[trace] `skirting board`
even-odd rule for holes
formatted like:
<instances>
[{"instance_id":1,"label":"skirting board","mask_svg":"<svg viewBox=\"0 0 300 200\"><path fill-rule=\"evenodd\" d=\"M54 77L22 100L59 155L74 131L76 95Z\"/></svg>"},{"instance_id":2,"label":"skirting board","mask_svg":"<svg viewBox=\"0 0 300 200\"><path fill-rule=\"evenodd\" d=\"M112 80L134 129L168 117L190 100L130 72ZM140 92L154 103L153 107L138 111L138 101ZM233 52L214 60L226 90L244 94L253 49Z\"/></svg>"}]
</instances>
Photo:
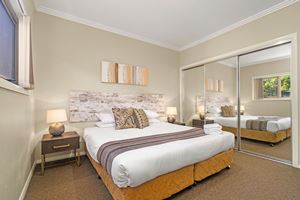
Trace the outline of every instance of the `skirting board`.
<instances>
[{"instance_id":1,"label":"skirting board","mask_svg":"<svg viewBox=\"0 0 300 200\"><path fill-rule=\"evenodd\" d=\"M35 161L32 166L28 176L24 185L21 193L19 197L19 200L24 200L25 196L31 180L36 166L36 161Z\"/></svg>"}]
</instances>

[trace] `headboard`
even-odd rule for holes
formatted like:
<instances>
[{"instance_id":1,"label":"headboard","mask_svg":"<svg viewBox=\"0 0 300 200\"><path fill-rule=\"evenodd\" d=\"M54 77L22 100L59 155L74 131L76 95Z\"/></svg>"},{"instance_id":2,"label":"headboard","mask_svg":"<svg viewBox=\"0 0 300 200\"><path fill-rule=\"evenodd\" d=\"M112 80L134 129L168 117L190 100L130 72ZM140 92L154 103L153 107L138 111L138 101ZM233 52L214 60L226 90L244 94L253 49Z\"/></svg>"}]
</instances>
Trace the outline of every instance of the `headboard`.
<instances>
[{"instance_id":1,"label":"headboard","mask_svg":"<svg viewBox=\"0 0 300 200\"><path fill-rule=\"evenodd\" d=\"M226 105L230 105L231 103L228 97L218 96L196 96L196 111L198 107L202 105L205 105L206 109L213 106L216 107L220 107Z\"/></svg>"},{"instance_id":2,"label":"headboard","mask_svg":"<svg viewBox=\"0 0 300 200\"><path fill-rule=\"evenodd\" d=\"M111 109L115 107L122 108L126 108L130 107L146 109L151 110L156 112L162 116L165 114L165 104L164 95L160 94L131 94L109 93L99 92L76 90L71 90L69 97L69 106L70 122L87 122L98 121L98 120L95 114L97 113L111 111Z\"/></svg>"}]
</instances>

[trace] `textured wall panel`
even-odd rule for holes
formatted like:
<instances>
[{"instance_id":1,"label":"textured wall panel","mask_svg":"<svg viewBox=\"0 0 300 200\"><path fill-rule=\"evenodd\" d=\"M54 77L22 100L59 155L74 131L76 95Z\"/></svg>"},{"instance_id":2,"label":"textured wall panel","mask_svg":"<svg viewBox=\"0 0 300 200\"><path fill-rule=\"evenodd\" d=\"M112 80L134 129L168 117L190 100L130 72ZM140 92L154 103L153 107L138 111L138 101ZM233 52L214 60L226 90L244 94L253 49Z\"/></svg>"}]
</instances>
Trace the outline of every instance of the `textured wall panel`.
<instances>
[{"instance_id":1,"label":"textured wall panel","mask_svg":"<svg viewBox=\"0 0 300 200\"><path fill-rule=\"evenodd\" d=\"M69 104L70 122L81 122L98 121L98 120L95 114L96 113L112 111L110 110L115 107L122 108L126 108L130 107L146 109L154 111L158 113L163 117L165 113L165 104L164 95L160 94L131 94L109 93L86 91L72 90L70 93Z\"/></svg>"}]
</instances>

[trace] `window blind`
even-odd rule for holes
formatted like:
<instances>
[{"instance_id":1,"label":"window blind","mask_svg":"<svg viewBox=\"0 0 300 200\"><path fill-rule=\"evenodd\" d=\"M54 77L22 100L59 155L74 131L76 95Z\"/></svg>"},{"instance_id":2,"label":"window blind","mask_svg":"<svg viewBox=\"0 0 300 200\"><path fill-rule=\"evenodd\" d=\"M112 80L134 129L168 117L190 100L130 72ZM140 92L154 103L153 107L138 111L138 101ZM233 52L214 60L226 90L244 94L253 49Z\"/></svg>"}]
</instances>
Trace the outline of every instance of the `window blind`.
<instances>
[{"instance_id":1,"label":"window blind","mask_svg":"<svg viewBox=\"0 0 300 200\"><path fill-rule=\"evenodd\" d=\"M12 18L7 11L5 6L1 0L0 2L0 76L8 80L12 81L16 81L16 72L15 74L16 68L16 41L15 43L16 37L16 25Z\"/></svg>"}]
</instances>

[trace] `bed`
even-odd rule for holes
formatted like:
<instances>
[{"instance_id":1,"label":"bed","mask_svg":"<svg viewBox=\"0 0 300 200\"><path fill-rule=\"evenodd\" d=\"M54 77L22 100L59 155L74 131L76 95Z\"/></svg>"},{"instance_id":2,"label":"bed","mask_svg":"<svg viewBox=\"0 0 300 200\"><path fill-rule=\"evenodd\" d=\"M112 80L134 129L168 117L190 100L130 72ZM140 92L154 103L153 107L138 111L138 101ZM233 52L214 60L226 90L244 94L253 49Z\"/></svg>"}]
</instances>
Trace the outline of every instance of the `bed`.
<instances>
[{"instance_id":1,"label":"bed","mask_svg":"<svg viewBox=\"0 0 300 200\"><path fill-rule=\"evenodd\" d=\"M261 141L266 142L273 144L275 144L284 140L290 137L291 135L291 118L289 117L277 118L277 119L272 116L255 116L241 115L241 137L244 138ZM214 120L214 122L219 124L223 126L223 130L226 131L233 133L236 135L237 133L237 117L225 117L220 116L216 117L209 117ZM256 120L260 118L262 117L270 119L267 122L266 130L256 130L248 129L246 125L247 121L250 120ZM271 119L274 118L274 120Z\"/></svg>"},{"instance_id":2,"label":"bed","mask_svg":"<svg viewBox=\"0 0 300 200\"><path fill-rule=\"evenodd\" d=\"M223 134L211 135L205 135L199 137L175 141L136 149L124 152L116 156L112 161L110 173L101 165L97 154L100 147L107 142L124 140L149 136L158 136L174 134L179 131L187 131L194 128L162 122L151 123L150 126L143 129L138 129L134 128L130 129L117 130L113 127L104 128L92 127L84 129L84 139L86 144L87 154L89 159L104 183L115 200L122 200L147 199L151 200L167 198L180 191L209 176L218 172L227 167L232 163L233 159L234 135L228 132L223 132Z\"/></svg>"}]
</instances>

